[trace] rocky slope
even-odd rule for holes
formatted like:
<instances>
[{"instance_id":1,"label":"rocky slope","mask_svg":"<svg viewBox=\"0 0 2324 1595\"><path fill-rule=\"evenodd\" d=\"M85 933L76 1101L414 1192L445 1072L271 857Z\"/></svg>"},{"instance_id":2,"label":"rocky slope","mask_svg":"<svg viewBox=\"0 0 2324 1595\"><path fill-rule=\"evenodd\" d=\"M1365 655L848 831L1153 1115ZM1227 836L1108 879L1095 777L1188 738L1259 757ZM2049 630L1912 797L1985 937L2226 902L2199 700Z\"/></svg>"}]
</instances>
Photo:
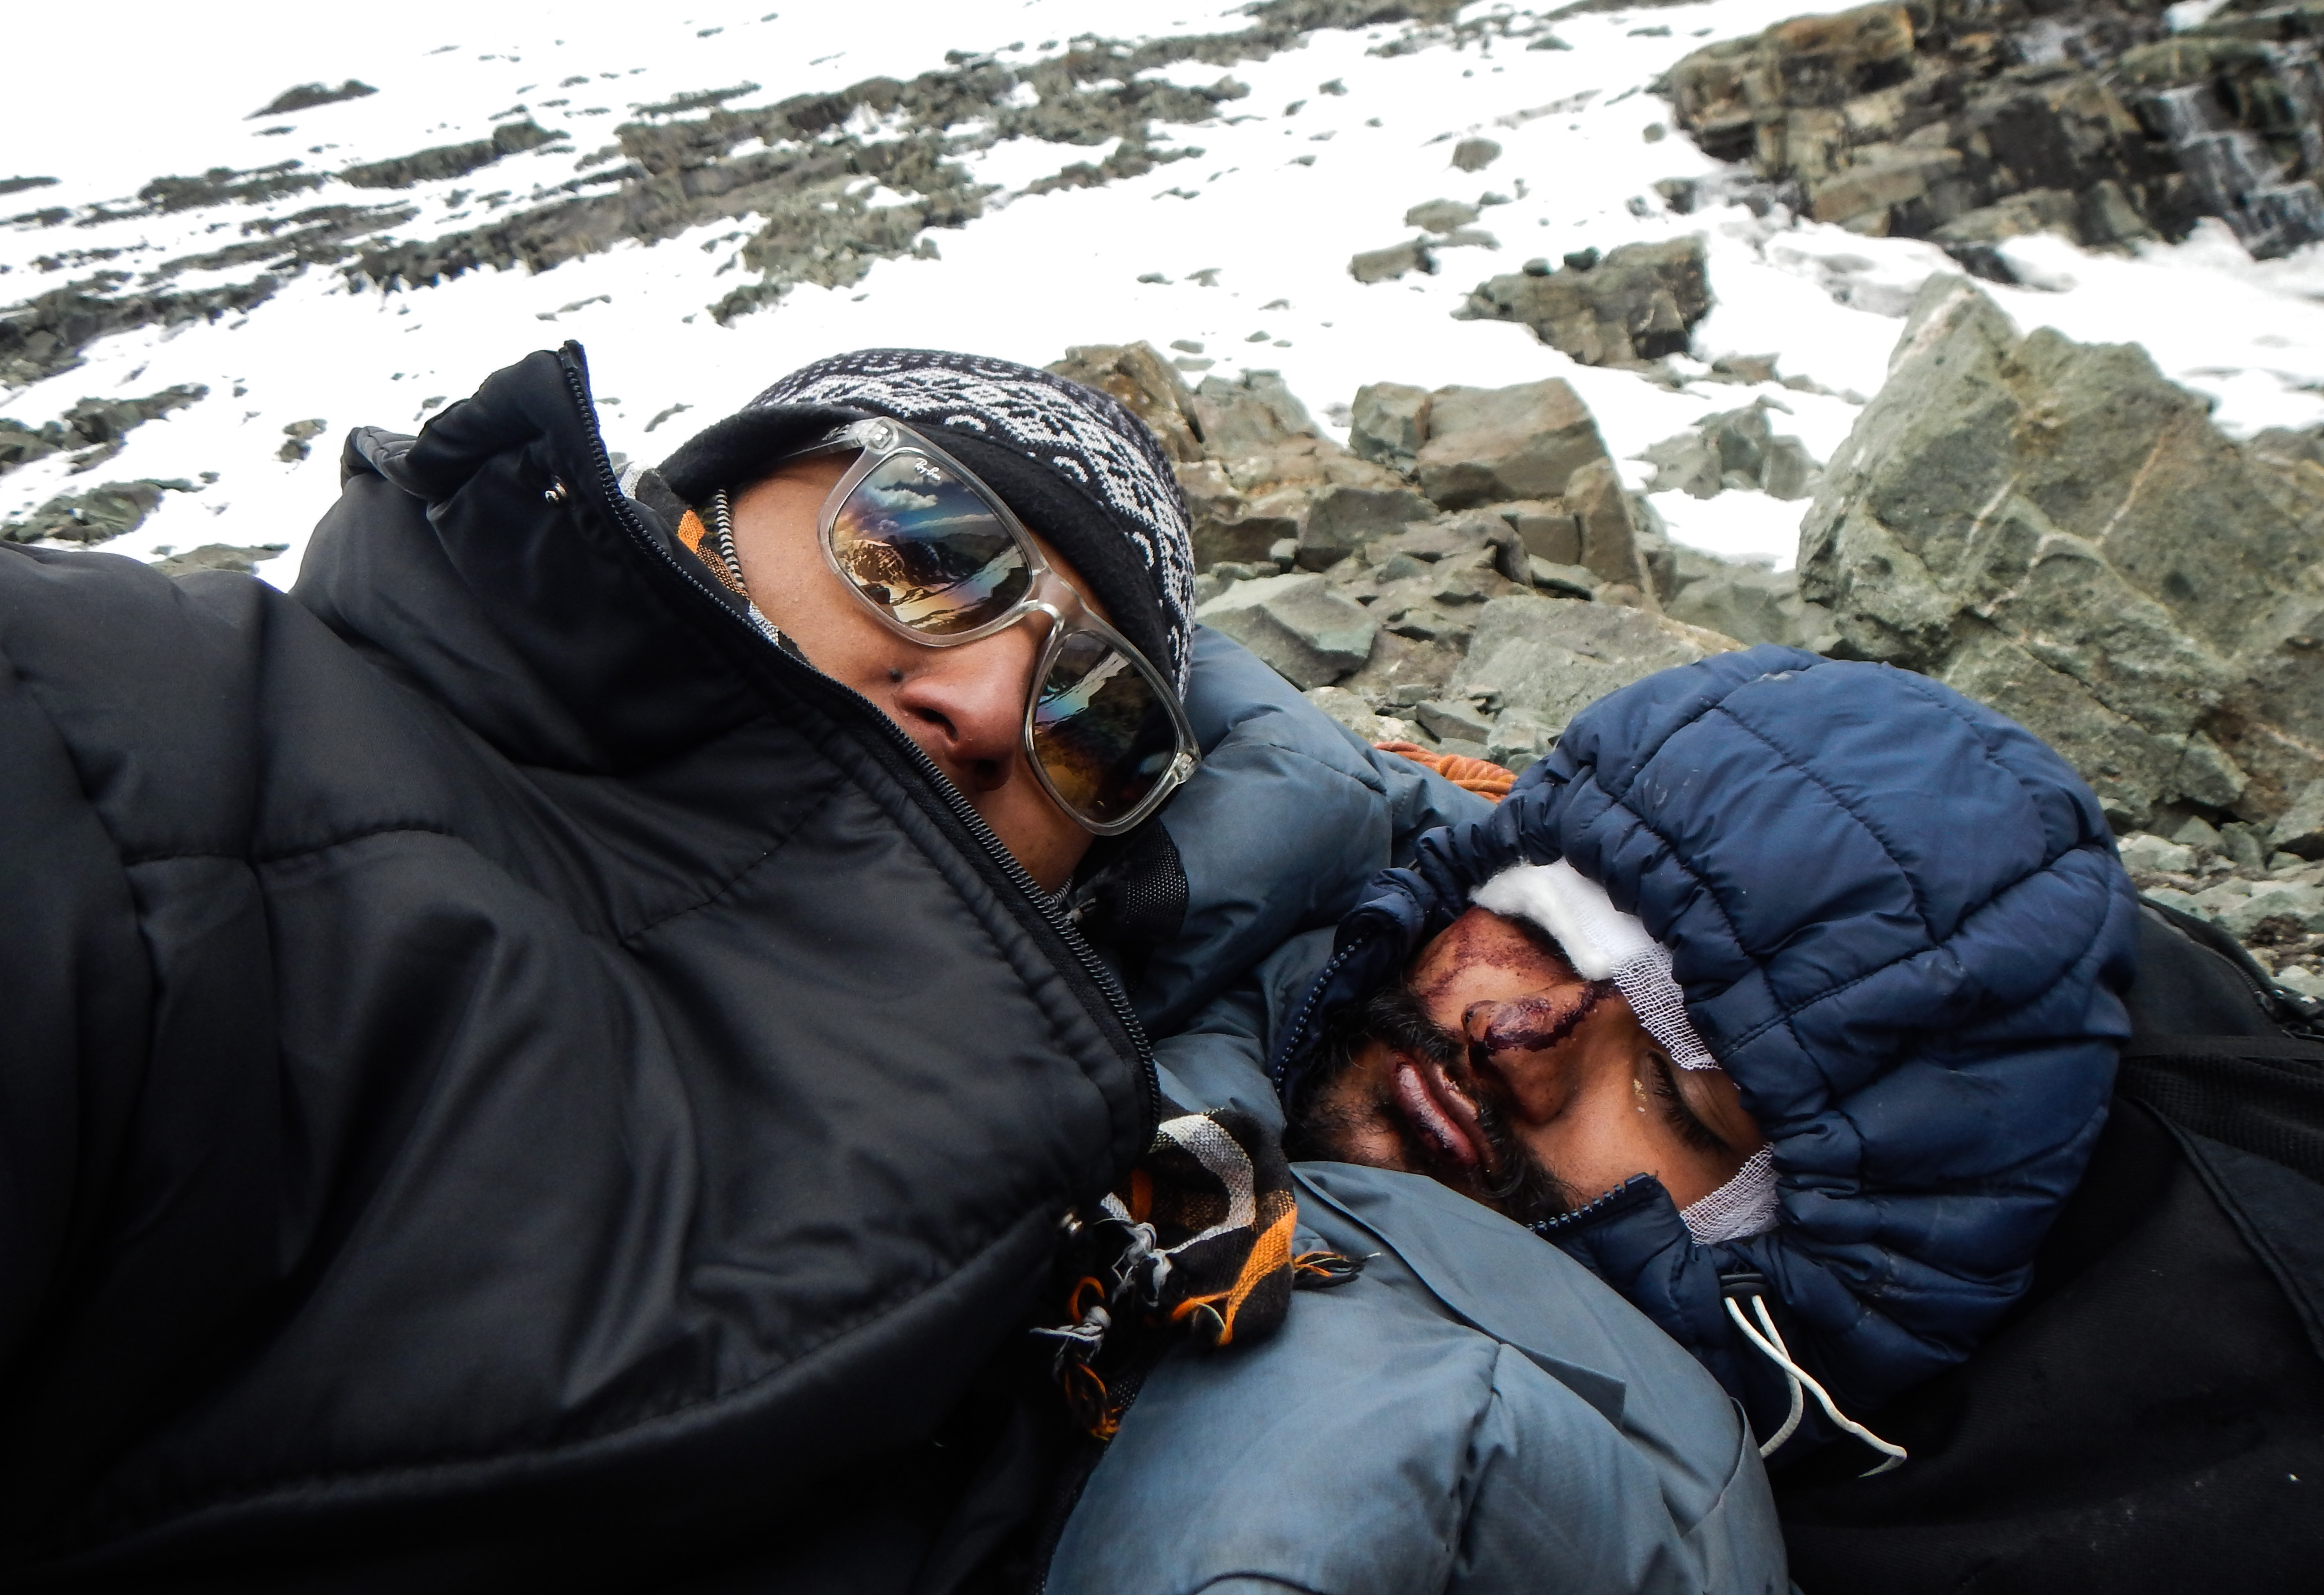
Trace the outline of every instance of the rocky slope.
<instances>
[{"instance_id":1,"label":"rocky slope","mask_svg":"<svg viewBox=\"0 0 2324 1595\"><path fill-rule=\"evenodd\" d=\"M2173 32L2162 8L2120 0L2063 8L2022 0L1914 0L1787 21L1754 38L1714 45L1680 61L1668 80L1679 124L1718 158L1749 161L1759 178L1786 187L1803 213L1864 234L1934 238L1973 271L2010 280L1994 244L2015 235L2053 230L2094 247L2182 236L2199 216L2219 217L2256 257L2276 256L2324 236L2324 74L2317 57L2324 5L2230 0L2199 24Z\"/></svg>"},{"instance_id":2,"label":"rocky slope","mask_svg":"<svg viewBox=\"0 0 2324 1595\"><path fill-rule=\"evenodd\" d=\"M1118 393L1163 437L1194 512L1203 611L1362 735L1523 765L1545 753L1583 705L1648 671L1762 641L1899 664L1996 703L2064 750L2101 794L2142 882L2228 925L2291 985L2324 983L2323 435L2221 430L2200 395L2209 347L2159 365L2142 349L2039 328L2027 259L2065 259L2037 285L2062 301L2072 272L2172 271L2170 237L2226 251L2265 294L2229 402L2299 384L2304 233L2324 132L2306 8L2224 7L2190 30L2121 0L2061 14L2013 0L1919 0L1793 21L1757 0L1628 14L1458 9L1447 0L1264 0L1225 32L961 51L813 93L767 95L742 72L642 89L601 144L613 91L527 67L512 105L483 122L404 120L331 161L240 161L112 190L10 178L21 300L0 312L0 470L12 496L0 538L114 546L179 571L248 568L280 550L327 497L331 422L422 420L463 387L434 365L447 340L590 338L614 447L660 449L717 411L731 371L876 340L964 343L1034 359L1127 326L1153 339L1074 347L1057 369ZM289 115L356 117L398 105L415 79L365 58L365 83L309 66L236 139L289 133ZM1714 558L1686 543L1799 551L1799 569ZM1950 275L1924 237L1996 283L2002 306ZM682 340L627 424L619 392ZM2129 337L2212 307L2135 311ZM327 390L310 373L354 363L380 368ZM343 361L334 333L361 326L361 358ZM877 287L884 319L842 320ZM799 84L768 51L748 73ZM1266 208L1230 211L1240 182Z\"/></svg>"},{"instance_id":3,"label":"rocky slope","mask_svg":"<svg viewBox=\"0 0 2324 1595\"><path fill-rule=\"evenodd\" d=\"M2236 446L2134 347L2077 346L2048 331L2023 337L1979 290L1956 277L1932 281L1907 323L1885 387L1815 484L1796 577L1669 546L1642 497L1624 492L1591 414L1562 380L1494 390L1370 385L1354 397L1349 449L1323 438L1299 401L1267 373L1193 387L1147 346L1077 348L1053 369L1114 392L1163 436L1198 516L1200 618L1240 641L1359 734L1523 767L1545 752L1581 707L1641 675L1748 643L1772 641L1928 673L2010 714L2061 749L2098 791L2142 886L2227 927L2293 989L2324 995L2324 439L2285 434ZM1742 484L1764 486L1775 451L1764 408L1713 415L1662 453L1662 467L1701 475L1729 458Z\"/></svg>"}]
</instances>

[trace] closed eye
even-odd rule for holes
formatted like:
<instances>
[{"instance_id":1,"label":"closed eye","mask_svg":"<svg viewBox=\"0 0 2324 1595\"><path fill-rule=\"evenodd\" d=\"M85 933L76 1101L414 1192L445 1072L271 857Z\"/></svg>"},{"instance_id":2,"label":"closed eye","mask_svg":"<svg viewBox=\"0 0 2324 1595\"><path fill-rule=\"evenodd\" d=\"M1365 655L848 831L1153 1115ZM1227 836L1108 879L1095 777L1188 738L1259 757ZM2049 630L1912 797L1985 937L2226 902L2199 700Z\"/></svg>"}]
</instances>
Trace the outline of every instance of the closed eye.
<instances>
[{"instance_id":1,"label":"closed eye","mask_svg":"<svg viewBox=\"0 0 2324 1595\"><path fill-rule=\"evenodd\" d=\"M1727 1152L1726 1145L1691 1108L1677 1088L1672 1065L1666 1056L1656 1050L1651 1055L1654 1069L1652 1090L1660 1102L1665 1122L1685 1145L1693 1149L1714 1154Z\"/></svg>"}]
</instances>

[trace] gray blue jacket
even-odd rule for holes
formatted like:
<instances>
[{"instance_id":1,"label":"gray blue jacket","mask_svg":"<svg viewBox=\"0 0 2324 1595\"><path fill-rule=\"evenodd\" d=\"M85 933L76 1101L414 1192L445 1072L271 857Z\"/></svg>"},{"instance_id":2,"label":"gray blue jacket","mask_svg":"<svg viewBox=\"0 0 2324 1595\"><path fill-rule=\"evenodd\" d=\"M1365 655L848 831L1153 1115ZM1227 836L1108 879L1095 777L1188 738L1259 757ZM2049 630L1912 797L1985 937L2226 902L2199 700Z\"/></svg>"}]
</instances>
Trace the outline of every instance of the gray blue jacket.
<instances>
[{"instance_id":1,"label":"gray blue jacket","mask_svg":"<svg viewBox=\"0 0 2324 1595\"><path fill-rule=\"evenodd\" d=\"M1057 1595L1242 1595L1290 1590L1321 1595L1596 1591L1783 1591L1784 1549L1764 1470L1739 1412L1697 1362L1582 1268L1514 1223L1425 1177L1333 1163L1300 1166L1301 1244L1366 1259L1364 1272L1348 1286L1296 1295L1285 1328L1265 1343L1213 1354L1175 1353L1148 1376L1084 1489L1051 1563L1047 1589Z\"/></svg>"},{"instance_id":2,"label":"gray blue jacket","mask_svg":"<svg viewBox=\"0 0 2324 1595\"><path fill-rule=\"evenodd\" d=\"M1491 1212L1424 1179L1339 1165L1301 1167L1301 1243L1367 1258L1361 1277L1333 1292L1298 1294L1286 1328L1268 1342L1221 1354L1174 1352L1148 1377L1069 1519L1049 1569L1049 1591L1366 1590L1761 1590L1784 1588L1783 1551L1761 1464L1738 1411L1701 1366L1582 1266ZM1207 631L1199 637L1190 714L1206 750L1206 765L1165 814L1188 888L1183 926L1154 954L1132 995L1153 1030L1164 1091L1188 1106L1235 1105L1279 1126L1282 1111L1263 1067L1268 1046L1331 947L1332 929L1378 870L1406 862L1428 828L1485 819L1489 805L1340 730L1245 650Z\"/></svg>"}]
</instances>

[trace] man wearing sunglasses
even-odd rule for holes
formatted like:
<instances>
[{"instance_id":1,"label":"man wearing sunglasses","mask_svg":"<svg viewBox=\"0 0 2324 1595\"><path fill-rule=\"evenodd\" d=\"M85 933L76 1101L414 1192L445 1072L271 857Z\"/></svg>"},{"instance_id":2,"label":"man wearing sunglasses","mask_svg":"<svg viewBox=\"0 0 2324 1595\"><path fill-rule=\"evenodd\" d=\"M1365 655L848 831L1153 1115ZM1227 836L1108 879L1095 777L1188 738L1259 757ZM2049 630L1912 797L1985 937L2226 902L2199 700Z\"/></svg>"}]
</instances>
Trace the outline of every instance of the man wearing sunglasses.
<instances>
[{"instance_id":1,"label":"man wearing sunglasses","mask_svg":"<svg viewBox=\"0 0 2324 1595\"><path fill-rule=\"evenodd\" d=\"M1194 626L1185 507L1152 435L1107 396L1003 361L881 349L807 366L649 473L617 471L599 441L582 352L571 346L512 365L412 438L358 429L292 593L215 572L176 581L102 552L0 547L0 1581L59 1587L948 1590L1027 1564L1057 1461L1032 1324L1056 1322L1051 1264L1061 1219L1121 1184L1166 1112L1157 1065L1194 1079L1199 1011L1291 934L1333 919L1421 828L1475 815L1477 799L1342 734L1250 654Z\"/></svg>"}]
</instances>

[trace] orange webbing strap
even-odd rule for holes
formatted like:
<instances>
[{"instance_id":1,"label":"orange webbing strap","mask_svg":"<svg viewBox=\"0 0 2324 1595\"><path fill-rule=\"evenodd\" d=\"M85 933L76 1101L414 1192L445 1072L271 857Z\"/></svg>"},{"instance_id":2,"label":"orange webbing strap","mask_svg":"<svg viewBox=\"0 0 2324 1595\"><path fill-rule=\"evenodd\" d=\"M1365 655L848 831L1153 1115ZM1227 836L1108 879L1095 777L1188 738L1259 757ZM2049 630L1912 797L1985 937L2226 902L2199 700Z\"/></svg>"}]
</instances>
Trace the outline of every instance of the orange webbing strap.
<instances>
[{"instance_id":1,"label":"orange webbing strap","mask_svg":"<svg viewBox=\"0 0 2324 1595\"><path fill-rule=\"evenodd\" d=\"M1460 755L1434 752L1410 742L1392 741L1374 744L1379 750L1395 753L1437 773L1457 786L1498 802L1509 792L1516 778L1512 771L1488 761Z\"/></svg>"}]
</instances>

